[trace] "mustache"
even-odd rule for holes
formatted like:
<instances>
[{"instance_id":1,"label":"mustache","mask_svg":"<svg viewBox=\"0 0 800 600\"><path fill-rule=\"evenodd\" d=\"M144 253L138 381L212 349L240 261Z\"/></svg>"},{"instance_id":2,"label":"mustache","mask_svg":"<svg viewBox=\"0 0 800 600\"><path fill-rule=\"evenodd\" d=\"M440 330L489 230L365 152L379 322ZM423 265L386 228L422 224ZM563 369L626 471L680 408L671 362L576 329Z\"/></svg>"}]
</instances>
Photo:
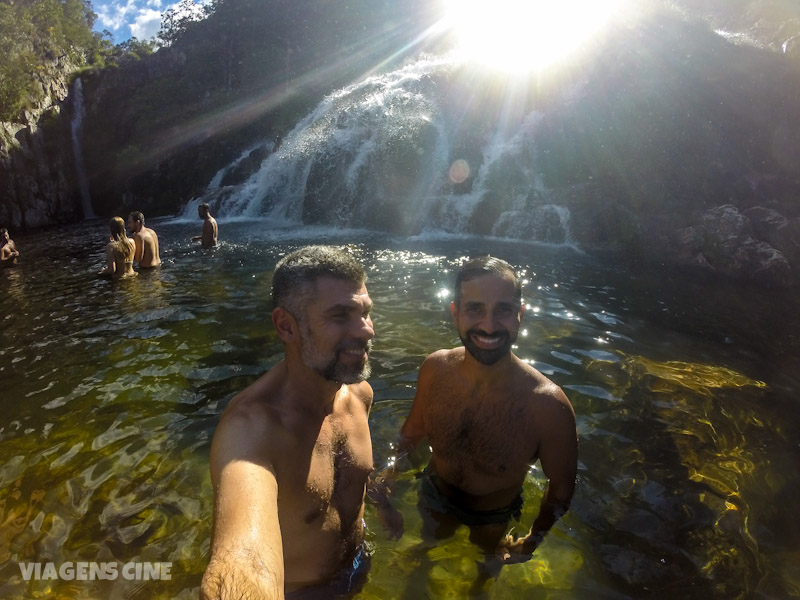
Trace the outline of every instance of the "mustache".
<instances>
[{"instance_id":1,"label":"mustache","mask_svg":"<svg viewBox=\"0 0 800 600\"><path fill-rule=\"evenodd\" d=\"M506 338L511 337L509 333L505 331L498 331L490 333L484 330L476 328L472 328L467 331L467 336L478 335L484 337L497 337Z\"/></svg>"},{"instance_id":2,"label":"mustache","mask_svg":"<svg viewBox=\"0 0 800 600\"><path fill-rule=\"evenodd\" d=\"M365 342L358 340L351 340L340 343L337 347L337 351L358 350L363 351L368 354L371 352L373 344L371 339Z\"/></svg>"}]
</instances>

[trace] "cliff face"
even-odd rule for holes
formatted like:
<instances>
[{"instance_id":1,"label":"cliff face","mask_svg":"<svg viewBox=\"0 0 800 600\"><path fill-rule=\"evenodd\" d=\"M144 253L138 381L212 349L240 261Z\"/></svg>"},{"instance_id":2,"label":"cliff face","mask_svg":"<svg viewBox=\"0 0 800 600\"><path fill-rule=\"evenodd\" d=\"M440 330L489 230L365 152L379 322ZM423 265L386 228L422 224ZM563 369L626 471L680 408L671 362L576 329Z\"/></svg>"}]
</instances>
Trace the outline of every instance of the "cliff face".
<instances>
[{"instance_id":1,"label":"cliff face","mask_svg":"<svg viewBox=\"0 0 800 600\"><path fill-rule=\"evenodd\" d=\"M42 100L21 115L18 123L0 122L0 224L13 230L37 228L49 225L76 221L82 216L77 188L69 125L68 102L70 74L75 72L77 66L61 56L44 65L37 73L37 84L42 90Z\"/></svg>"},{"instance_id":2,"label":"cliff face","mask_svg":"<svg viewBox=\"0 0 800 600\"><path fill-rule=\"evenodd\" d=\"M188 200L204 189L213 173L237 155L241 147L260 137L270 135L270 124L263 116L247 121L244 127L237 123L235 116L241 103L217 103L201 88L184 104L174 104L171 96L185 79L186 54L180 50L165 48L139 61L131 61L117 68L94 72L83 77L86 115L85 139L90 140L82 148L95 212L103 215L120 214L139 209L149 217L175 213Z\"/></svg>"}]
</instances>

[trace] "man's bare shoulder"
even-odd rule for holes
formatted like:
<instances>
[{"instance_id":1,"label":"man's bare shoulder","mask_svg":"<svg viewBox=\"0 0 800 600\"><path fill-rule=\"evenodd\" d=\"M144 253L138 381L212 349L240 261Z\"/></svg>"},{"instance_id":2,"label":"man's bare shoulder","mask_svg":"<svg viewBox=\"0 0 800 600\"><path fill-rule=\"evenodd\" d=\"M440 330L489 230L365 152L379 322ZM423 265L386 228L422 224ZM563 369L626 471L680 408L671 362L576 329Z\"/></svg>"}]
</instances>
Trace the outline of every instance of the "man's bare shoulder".
<instances>
[{"instance_id":1,"label":"man's bare shoulder","mask_svg":"<svg viewBox=\"0 0 800 600\"><path fill-rule=\"evenodd\" d=\"M348 404L358 410L364 409L368 414L371 409L373 398L373 391L371 386L365 381L362 382L348 385L347 389L348 398L351 402Z\"/></svg>"},{"instance_id":2,"label":"man's bare shoulder","mask_svg":"<svg viewBox=\"0 0 800 600\"><path fill-rule=\"evenodd\" d=\"M527 400L538 411L561 413L566 409L569 413L573 414L572 406L562 389L556 384L529 364L515 357L519 376L515 378L516 383L514 387L517 393Z\"/></svg>"},{"instance_id":3,"label":"man's bare shoulder","mask_svg":"<svg viewBox=\"0 0 800 600\"><path fill-rule=\"evenodd\" d=\"M444 380L456 376L456 372L459 365L463 363L463 348L457 348L453 349L440 349L427 356L420 367L418 375L418 389L429 390L431 386Z\"/></svg>"},{"instance_id":4,"label":"man's bare shoulder","mask_svg":"<svg viewBox=\"0 0 800 600\"><path fill-rule=\"evenodd\" d=\"M464 357L464 347L449 349L441 349L434 352L427 356L422 365L422 368L438 370L447 369L451 368L461 363Z\"/></svg>"},{"instance_id":5,"label":"man's bare shoulder","mask_svg":"<svg viewBox=\"0 0 800 600\"><path fill-rule=\"evenodd\" d=\"M271 460L273 455L289 435L286 414L282 411L281 380L277 373L270 371L263 375L252 384L233 398L224 411L219 424L215 432L212 453L217 449L229 458L256 452L264 459Z\"/></svg>"},{"instance_id":6,"label":"man's bare shoulder","mask_svg":"<svg viewBox=\"0 0 800 600\"><path fill-rule=\"evenodd\" d=\"M247 421L253 426L265 426L278 415L281 397L281 379L275 371L271 370L264 374L233 398L225 409L222 419L233 421Z\"/></svg>"}]
</instances>

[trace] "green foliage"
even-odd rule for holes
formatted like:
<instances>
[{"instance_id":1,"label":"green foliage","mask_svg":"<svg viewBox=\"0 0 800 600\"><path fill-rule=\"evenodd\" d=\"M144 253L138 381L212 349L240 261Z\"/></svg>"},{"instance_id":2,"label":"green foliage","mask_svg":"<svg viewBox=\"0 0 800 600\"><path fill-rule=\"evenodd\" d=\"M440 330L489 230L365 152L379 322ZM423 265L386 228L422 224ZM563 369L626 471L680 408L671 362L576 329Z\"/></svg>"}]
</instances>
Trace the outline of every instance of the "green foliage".
<instances>
[{"instance_id":1,"label":"green foliage","mask_svg":"<svg viewBox=\"0 0 800 600\"><path fill-rule=\"evenodd\" d=\"M9 121L19 117L20 111L34 104L41 99L42 87L38 84L38 75L59 59L67 57L81 64L98 46L100 39L91 31L95 18L90 2L82 0L0 0L0 55L3 59L0 63L0 120Z\"/></svg>"},{"instance_id":2,"label":"green foliage","mask_svg":"<svg viewBox=\"0 0 800 600\"><path fill-rule=\"evenodd\" d=\"M108 66L119 66L140 60L153 54L158 48L158 44L153 40L138 40L135 36L123 42L104 51L104 60Z\"/></svg>"},{"instance_id":3,"label":"green foliage","mask_svg":"<svg viewBox=\"0 0 800 600\"><path fill-rule=\"evenodd\" d=\"M184 36L189 29L198 21L207 16L213 11L213 7L205 8L196 3L192 0L181 0L177 7L167 9L162 15L162 24L158 35L161 45L169 47L177 40Z\"/></svg>"}]
</instances>

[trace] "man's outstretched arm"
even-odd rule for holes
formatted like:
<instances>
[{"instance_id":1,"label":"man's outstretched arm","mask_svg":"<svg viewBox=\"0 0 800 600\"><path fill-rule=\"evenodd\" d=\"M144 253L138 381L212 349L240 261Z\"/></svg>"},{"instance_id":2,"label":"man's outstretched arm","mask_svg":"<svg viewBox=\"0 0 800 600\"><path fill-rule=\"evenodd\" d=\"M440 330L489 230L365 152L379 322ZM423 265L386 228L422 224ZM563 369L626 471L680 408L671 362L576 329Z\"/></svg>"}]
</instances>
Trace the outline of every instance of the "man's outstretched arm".
<instances>
[{"instance_id":1,"label":"man's outstretched arm","mask_svg":"<svg viewBox=\"0 0 800 600\"><path fill-rule=\"evenodd\" d=\"M200 590L200 600L220 600L250 598L276 600L284 598L284 570L281 533L279 524L277 503L278 491L277 482L267 458L263 432L245 414L223 415L212 444L211 459L212 480L215 487L214 527L210 561L203 578Z\"/></svg>"}]
</instances>

